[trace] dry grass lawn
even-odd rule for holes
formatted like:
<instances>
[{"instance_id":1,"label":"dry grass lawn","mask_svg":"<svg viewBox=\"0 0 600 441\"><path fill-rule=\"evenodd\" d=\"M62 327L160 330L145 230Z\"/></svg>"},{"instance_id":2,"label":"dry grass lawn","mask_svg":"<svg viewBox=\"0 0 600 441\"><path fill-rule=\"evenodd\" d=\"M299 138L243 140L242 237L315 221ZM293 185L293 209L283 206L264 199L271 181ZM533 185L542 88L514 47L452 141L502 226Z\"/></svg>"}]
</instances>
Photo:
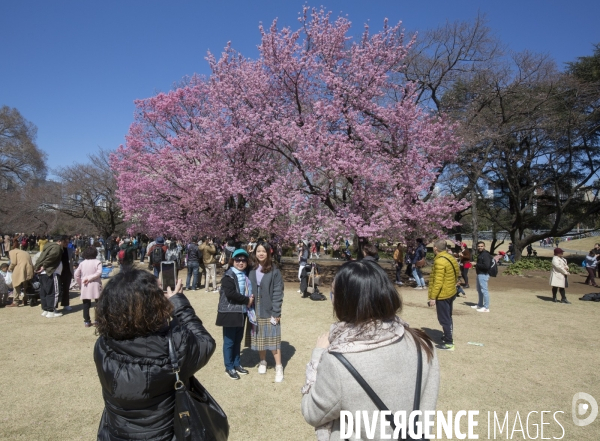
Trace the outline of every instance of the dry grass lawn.
<instances>
[{"instance_id":1,"label":"dry grass lawn","mask_svg":"<svg viewBox=\"0 0 600 441\"><path fill-rule=\"evenodd\" d=\"M597 333L600 304L578 301L579 296L591 290L581 283L573 283L567 292L572 305L555 304L548 301L550 293L546 274L532 274L527 277L500 276L491 280L491 314L479 313L469 307L476 298L475 288L467 290L468 298L455 301L454 321L456 352L438 351L442 375L438 410L479 410L480 439L487 439L487 411L510 412L509 423L511 430L518 410L524 426L529 411L564 411L556 416L565 429L565 440L600 440L600 418L587 427L576 427L571 420L571 399L576 392L587 392L600 401L600 340ZM72 300L74 311L58 319L41 318L39 308L21 307L0 310L0 334L4 343L0 350L0 440L94 440L103 405L101 391L92 357L96 337L92 329L84 329L80 298ZM330 303L301 299L294 281L286 284L282 323L285 381L279 384L274 383L273 359L269 357L269 369L266 375L258 375L254 367L249 375L235 382L224 375L221 329L214 326L218 294L199 291L188 294L193 306L217 342L217 349L208 366L196 375L229 414L232 440L314 440L313 429L305 423L300 412L300 389L304 381L304 370L318 335L327 330L334 319ZM401 316L414 327L422 327L435 339L440 336L435 310L427 307L425 292L403 287L400 291L405 304ZM546 413L545 437L561 437L561 428ZM247 349L243 351L242 365L252 367L257 365L258 355ZM536 435L533 423L540 423L538 412L530 418L530 436ZM522 432L515 432L512 439L524 439ZM472 346L467 342L480 342L485 346ZM290 275L296 268L288 263ZM497 439L508 439L504 434Z\"/></svg>"}]
</instances>

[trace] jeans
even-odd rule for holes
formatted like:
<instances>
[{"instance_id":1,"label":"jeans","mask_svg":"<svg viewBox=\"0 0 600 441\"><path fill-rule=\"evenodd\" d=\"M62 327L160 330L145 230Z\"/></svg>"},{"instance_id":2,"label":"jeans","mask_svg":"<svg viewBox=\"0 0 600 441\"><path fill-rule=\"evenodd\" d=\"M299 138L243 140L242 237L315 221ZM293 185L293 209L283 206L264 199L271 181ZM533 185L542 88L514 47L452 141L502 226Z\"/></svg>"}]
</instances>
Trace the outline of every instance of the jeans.
<instances>
[{"instance_id":1,"label":"jeans","mask_svg":"<svg viewBox=\"0 0 600 441\"><path fill-rule=\"evenodd\" d=\"M139 251L140 255L140 262L143 263L145 259L146 251L146 247L141 247Z\"/></svg>"},{"instance_id":2,"label":"jeans","mask_svg":"<svg viewBox=\"0 0 600 441\"><path fill-rule=\"evenodd\" d=\"M205 265L206 273L206 279L205 288L208 292L209 283L212 281L213 289L217 289L216 270L216 264L214 263L212 264L207 264Z\"/></svg>"},{"instance_id":3,"label":"jeans","mask_svg":"<svg viewBox=\"0 0 600 441\"><path fill-rule=\"evenodd\" d=\"M240 360L241 344L244 332L244 327L223 327L223 352L224 362L226 370L233 370L235 367L240 366Z\"/></svg>"},{"instance_id":4,"label":"jeans","mask_svg":"<svg viewBox=\"0 0 600 441\"><path fill-rule=\"evenodd\" d=\"M490 277L489 274L477 274L477 291L479 296L478 307L483 307L489 310L489 299L488 282Z\"/></svg>"},{"instance_id":5,"label":"jeans","mask_svg":"<svg viewBox=\"0 0 600 441\"><path fill-rule=\"evenodd\" d=\"M158 266L153 266L154 275L157 279L159 277L160 273L160 266L156 267Z\"/></svg>"},{"instance_id":6,"label":"jeans","mask_svg":"<svg viewBox=\"0 0 600 441\"><path fill-rule=\"evenodd\" d=\"M413 270L412 274L417 284L417 286L425 287L425 282L420 268L418 268L415 266L413 266Z\"/></svg>"},{"instance_id":7,"label":"jeans","mask_svg":"<svg viewBox=\"0 0 600 441\"><path fill-rule=\"evenodd\" d=\"M111 250L107 248L105 251L105 260L109 262L112 262L111 255Z\"/></svg>"},{"instance_id":8,"label":"jeans","mask_svg":"<svg viewBox=\"0 0 600 441\"><path fill-rule=\"evenodd\" d=\"M186 288L189 289L191 288L196 289L198 288L199 262L195 261L188 261L187 270ZM193 285L190 285L190 282L192 275L193 272Z\"/></svg>"}]
</instances>

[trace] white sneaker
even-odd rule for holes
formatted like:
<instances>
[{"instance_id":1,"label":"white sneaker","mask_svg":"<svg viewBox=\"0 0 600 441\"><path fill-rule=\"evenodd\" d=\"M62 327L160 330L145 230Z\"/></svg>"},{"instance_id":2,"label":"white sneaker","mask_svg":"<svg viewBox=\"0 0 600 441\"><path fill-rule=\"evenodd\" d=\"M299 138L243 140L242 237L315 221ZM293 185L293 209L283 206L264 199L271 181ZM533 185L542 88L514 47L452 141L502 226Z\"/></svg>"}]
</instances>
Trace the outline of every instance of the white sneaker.
<instances>
[{"instance_id":1,"label":"white sneaker","mask_svg":"<svg viewBox=\"0 0 600 441\"><path fill-rule=\"evenodd\" d=\"M421 290L424 288L420 286L416 286L416 287L413 288L417 290Z\"/></svg>"},{"instance_id":2,"label":"white sneaker","mask_svg":"<svg viewBox=\"0 0 600 441\"><path fill-rule=\"evenodd\" d=\"M489 309L483 307L478 309L477 308L477 312L490 312Z\"/></svg>"},{"instance_id":3,"label":"white sneaker","mask_svg":"<svg viewBox=\"0 0 600 441\"><path fill-rule=\"evenodd\" d=\"M395 282L396 285L401 286L404 284L401 282Z\"/></svg>"},{"instance_id":4,"label":"white sneaker","mask_svg":"<svg viewBox=\"0 0 600 441\"><path fill-rule=\"evenodd\" d=\"M64 315L60 312L56 311L52 312L48 312L46 316L46 318L55 318L63 316Z\"/></svg>"},{"instance_id":5,"label":"white sneaker","mask_svg":"<svg viewBox=\"0 0 600 441\"><path fill-rule=\"evenodd\" d=\"M476 304L477 305L472 305L471 308L475 309L479 309L480 307Z\"/></svg>"},{"instance_id":6,"label":"white sneaker","mask_svg":"<svg viewBox=\"0 0 600 441\"><path fill-rule=\"evenodd\" d=\"M41 314L41 316L42 316L46 317L48 313L49 312L44 310Z\"/></svg>"},{"instance_id":7,"label":"white sneaker","mask_svg":"<svg viewBox=\"0 0 600 441\"><path fill-rule=\"evenodd\" d=\"M264 361L260 361L258 367L258 373L261 374L266 374L267 370L267 364L266 360L262 360Z\"/></svg>"},{"instance_id":8,"label":"white sneaker","mask_svg":"<svg viewBox=\"0 0 600 441\"><path fill-rule=\"evenodd\" d=\"M63 309L63 310L68 311L72 311L73 308L70 306L65 306Z\"/></svg>"},{"instance_id":9,"label":"white sneaker","mask_svg":"<svg viewBox=\"0 0 600 441\"><path fill-rule=\"evenodd\" d=\"M410 276L409 281L413 282L411 281L415 281L415 279L411 277Z\"/></svg>"},{"instance_id":10,"label":"white sneaker","mask_svg":"<svg viewBox=\"0 0 600 441\"><path fill-rule=\"evenodd\" d=\"M283 370L283 366L281 365L276 365L275 370L276 375L275 376L275 382L277 382L278 383L283 381L284 377Z\"/></svg>"}]
</instances>

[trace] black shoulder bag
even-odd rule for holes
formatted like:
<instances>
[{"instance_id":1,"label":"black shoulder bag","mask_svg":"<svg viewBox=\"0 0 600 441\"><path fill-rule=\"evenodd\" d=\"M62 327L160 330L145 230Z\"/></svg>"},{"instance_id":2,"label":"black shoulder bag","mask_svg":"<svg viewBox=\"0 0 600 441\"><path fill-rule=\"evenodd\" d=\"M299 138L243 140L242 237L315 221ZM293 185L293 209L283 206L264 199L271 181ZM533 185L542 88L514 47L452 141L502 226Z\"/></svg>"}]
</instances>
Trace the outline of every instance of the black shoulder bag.
<instances>
[{"instance_id":1,"label":"black shoulder bag","mask_svg":"<svg viewBox=\"0 0 600 441\"><path fill-rule=\"evenodd\" d=\"M175 398L174 423L175 436L178 441L226 441L229 433L229 426L226 414L214 399L193 375L189 379L189 390L179 378L180 368L171 335L169 332L169 357L176 379L174 387L176 392Z\"/></svg>"},{"instance_id":2,"label":"black shoulder bag","mask_svg":"<svg viewBox=\"0 0 600 441\"><path fill-rule=\"evenodd\" d=\"M333 352L329 352L336 357L355 379L380 411L390 411L387 407L364 379L346 358L341 353ZM420 401L422 377L422 353L418 343L415 342L417 346L418 362L417 374L413 407L413 411L420 409ZM394 431L396 427L393 420L393 413L390 415L386 415L386 419L388 420L393 431ZM414 420L415 425L412 432L417 433L417 428L416 424L418 420L418 415ZM408 440L414 440L407 433ZM424 434L421 439L426 439Z\"/></svg>"}]
</instances>

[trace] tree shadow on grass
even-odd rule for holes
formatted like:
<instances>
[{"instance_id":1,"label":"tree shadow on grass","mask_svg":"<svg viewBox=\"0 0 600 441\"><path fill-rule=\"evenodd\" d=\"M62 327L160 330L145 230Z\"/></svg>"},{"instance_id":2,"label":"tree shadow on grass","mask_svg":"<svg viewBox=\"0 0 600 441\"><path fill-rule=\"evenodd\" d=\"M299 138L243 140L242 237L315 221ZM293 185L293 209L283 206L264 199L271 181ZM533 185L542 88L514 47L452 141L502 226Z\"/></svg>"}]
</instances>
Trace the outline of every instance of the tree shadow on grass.
<instances>
[{"instance_id":1,"label":"tree shadow on grass","mask_svg":"<svg viewBox=\"0 0 600 441\"><path fill-rule=\"evenodd\" d=\"M240 362L243 367L257 367L260 360L258 351L253 350L249 347L247 347L242 349L240 356ZM290 359L295 355L296 349L295 347L291 345L286 341L281 341L281 352L282 364L285 368ZM272 353L268 349L266 358L268 366L274 366L275 362Z\"/></svg>"}]
</instances>

